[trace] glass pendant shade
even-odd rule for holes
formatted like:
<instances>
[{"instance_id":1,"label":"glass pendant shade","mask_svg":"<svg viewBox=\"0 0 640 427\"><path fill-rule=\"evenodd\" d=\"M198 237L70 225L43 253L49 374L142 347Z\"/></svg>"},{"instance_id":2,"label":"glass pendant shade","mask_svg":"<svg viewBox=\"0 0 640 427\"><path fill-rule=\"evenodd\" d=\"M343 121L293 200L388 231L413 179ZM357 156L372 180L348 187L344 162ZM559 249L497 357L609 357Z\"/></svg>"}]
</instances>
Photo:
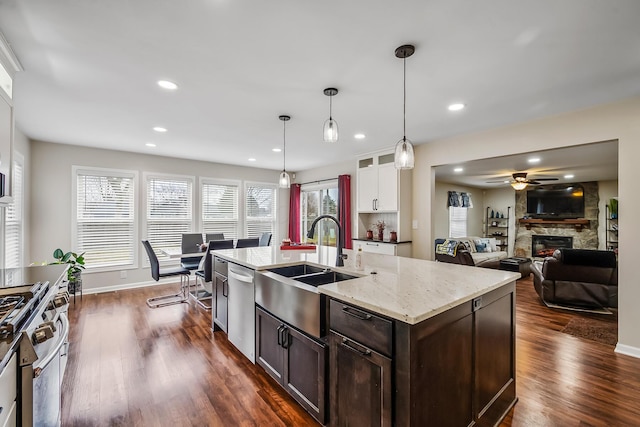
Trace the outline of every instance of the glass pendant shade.
<instances>
[{"instance_id":1,"label":"glass pendant shade","mask_svg":"<svg viewBox=\"0 0 640 427\"><path fill-rule=\"evenodd\" d=\"M286 170L284 170L280 173L279 182L279 187L282 188L290 188L290 177Z\"/></svg>"},{"instance_id":2,"label":"glass pendant shade","mask_svg":"<svg viewBox=\"0 0 640 427\"><path fill-rule=\"evenodd\" d=\"M323 136L324 142L329 142L333 143L338 141L338 126L336 122L331 117L325 121L323 129Z\"/></svg>"},{"instance_id":3,"label":"glass pendant shade","mask_svg":"<svg viewBox=\"0 0 640 427\"><path fill-rule=\"evenodd\" d=\"M398 141L395 148L394 161L395 168L401 170L414 168L415 162L414 147L410 140L406 139L404 136L402 139Z\"/></svg>"}]
</instances>

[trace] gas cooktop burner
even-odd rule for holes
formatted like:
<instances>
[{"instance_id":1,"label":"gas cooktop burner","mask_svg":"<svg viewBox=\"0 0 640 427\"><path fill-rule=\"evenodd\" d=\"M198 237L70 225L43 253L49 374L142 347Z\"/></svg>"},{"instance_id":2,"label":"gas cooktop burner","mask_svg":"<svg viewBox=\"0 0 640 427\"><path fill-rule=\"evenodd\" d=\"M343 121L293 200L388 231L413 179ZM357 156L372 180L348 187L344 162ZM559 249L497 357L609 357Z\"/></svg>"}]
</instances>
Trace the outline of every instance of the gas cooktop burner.
<instances>
[{"instance_id":1,"label":"gas cooktop burner","mask_svg":"<svg viewBox=\"0 0 640 427\"><path fill-rule=\"evenodd\" d=\"M5 333L8 331L7 328L8 321L15 312L16 309L21 305L24 300L24 296L7 296L3 297L0 297L0 333Z\"/></svg>"}]
</instances>

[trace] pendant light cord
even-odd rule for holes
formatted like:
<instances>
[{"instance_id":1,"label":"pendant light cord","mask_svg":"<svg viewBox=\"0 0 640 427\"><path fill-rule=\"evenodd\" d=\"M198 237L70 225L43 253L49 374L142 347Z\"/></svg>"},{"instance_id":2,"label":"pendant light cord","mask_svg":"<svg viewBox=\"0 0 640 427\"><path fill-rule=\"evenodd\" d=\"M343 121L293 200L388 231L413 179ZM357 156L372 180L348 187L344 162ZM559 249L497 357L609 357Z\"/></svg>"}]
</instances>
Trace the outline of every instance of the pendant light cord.
<instances>
[{"instance_id":1,"label":"pendant light cord","mask_svg":"<svg viewBox=\"0 0 640 427\"><path fill-rule=\"evenodd\" d=\"M330 101L330 118L328 119L332 120L332 99L333 95L331 95L330 97L329 95Z\"/></svg>"},{"instance_id":2,"label":"pendant light cord","mask_svg":"<svg viewBox=\"0 0 640 427\"><path fill-rule=\"evenodd\" d=\"M407 57L403 58L403 141L406 141L406 58Z\"/></svg>"},{"instance_id":3,"label":"pendant light cord","mask_svg":"<svg viewBox=\"0 0 640 427\"><path fill-rule=\"evenodd\" d=\"M283 121L283 171L286 171L286 121Z\"/></svg>"}]
</instances>

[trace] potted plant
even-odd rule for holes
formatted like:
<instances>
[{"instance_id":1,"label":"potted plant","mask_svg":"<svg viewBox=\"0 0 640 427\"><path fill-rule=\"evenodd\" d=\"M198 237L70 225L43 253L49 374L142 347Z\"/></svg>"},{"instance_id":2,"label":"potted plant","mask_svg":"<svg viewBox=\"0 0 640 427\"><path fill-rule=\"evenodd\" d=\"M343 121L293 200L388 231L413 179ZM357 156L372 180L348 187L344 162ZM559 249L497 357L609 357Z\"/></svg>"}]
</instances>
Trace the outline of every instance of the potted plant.
<instances>
[{"instance_id":1,"label":"potted plant","mask_svg":"<svg viewBox=\"0 0 640 427\"><path fill-rule=\"evenodd\" d=\"M82 282L81 273L84 268L85 270L85 264L84 253L78 255L77 253L69 251L65 253L59 248L53 252L53 256L57 261L51 264L68 264L69 266L67 271L68 285L68 292L74 294L82 289Z\"/></svg>"},{"instance_id":2,"label":"potted plant","mask_svg":"<svg viewBox=\"0 0 640 427\"><path fill-rule=\"evenodd\" d=\"M618 200L615 198L611 198L609 202L610 218L611 219L617 219L618 215Z\"/></svg>"},{"instance_id":3,"label":"potted plant","mask_svg":"<svg viewBox=\"0 0 640 427\"><path fill-rule=\"evenodd\" d=\"M378 234L378 240L383 240L383 235L386 224L384 221L385 220L378 220L375 226L377 228Z\"/></svg>"}]
</instances>

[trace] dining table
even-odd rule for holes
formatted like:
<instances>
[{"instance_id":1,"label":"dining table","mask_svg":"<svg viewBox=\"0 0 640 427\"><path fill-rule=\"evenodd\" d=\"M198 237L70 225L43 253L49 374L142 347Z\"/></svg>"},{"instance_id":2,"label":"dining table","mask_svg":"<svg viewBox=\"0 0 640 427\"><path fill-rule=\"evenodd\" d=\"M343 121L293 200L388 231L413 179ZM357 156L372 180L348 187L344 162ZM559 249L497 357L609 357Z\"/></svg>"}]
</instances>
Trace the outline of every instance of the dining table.
<instances>
[{"instance_id":1,"label":"dining table","mask_svg":"<svg viewBox=\"0 0 640 427\"><path fill-rule=\"evenodd\" d=\"M183 253L182 248L180 247L171 247L167 248L162 248L158 250L170 258L196 257L201 257L206 253L201 251L195 252Z\"/></svg>"}]
</instances>

